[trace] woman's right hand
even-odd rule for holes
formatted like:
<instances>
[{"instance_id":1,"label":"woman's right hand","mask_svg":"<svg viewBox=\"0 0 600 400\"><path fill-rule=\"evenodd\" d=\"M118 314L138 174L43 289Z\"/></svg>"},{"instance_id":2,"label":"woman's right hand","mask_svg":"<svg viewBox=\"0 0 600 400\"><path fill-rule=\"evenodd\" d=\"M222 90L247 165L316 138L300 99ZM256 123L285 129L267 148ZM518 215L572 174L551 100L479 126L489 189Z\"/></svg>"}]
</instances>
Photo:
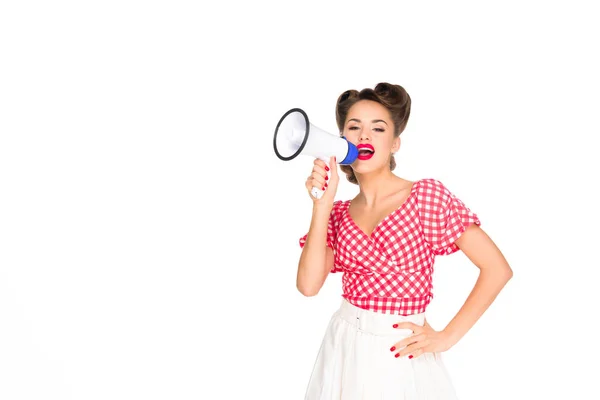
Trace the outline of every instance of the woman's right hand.
<instances>
[{"instance_id":1,"label":"woman's right hand","mask_svg":"<svg viewBox=\"0 0 600 400\"><path fill-rule=\"evenodd\" d=\"M315 158L313 169L305 184L310 196L314 203L319 204L333 204L339 181L338 168L335 157L331 156L328 166L324 161ZM313 187L317 187L317 188L325 191L319 200L313 196L311 192ZM327 171L332 171L328 180L327 178Z\"/></svg>"}]
</instances>

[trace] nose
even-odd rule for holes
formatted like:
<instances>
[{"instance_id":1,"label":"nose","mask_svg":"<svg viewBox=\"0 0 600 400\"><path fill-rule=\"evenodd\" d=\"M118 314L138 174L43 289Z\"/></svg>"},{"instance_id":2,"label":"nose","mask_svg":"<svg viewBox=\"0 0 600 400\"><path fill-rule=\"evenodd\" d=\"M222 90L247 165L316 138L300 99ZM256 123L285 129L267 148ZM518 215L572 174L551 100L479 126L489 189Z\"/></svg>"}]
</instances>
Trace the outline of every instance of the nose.
<instances>
[{"instance_id":1,"label":"nose","mask_svg":"<svg viewBox=\"0 0 600 400\"><path fill-rule=\"evenodd\" d=\"M360 142L369 140L370 142L370 138L369 134L368 129L362 129L358 139L359 139Z\"/></svg>"}]
</instances>

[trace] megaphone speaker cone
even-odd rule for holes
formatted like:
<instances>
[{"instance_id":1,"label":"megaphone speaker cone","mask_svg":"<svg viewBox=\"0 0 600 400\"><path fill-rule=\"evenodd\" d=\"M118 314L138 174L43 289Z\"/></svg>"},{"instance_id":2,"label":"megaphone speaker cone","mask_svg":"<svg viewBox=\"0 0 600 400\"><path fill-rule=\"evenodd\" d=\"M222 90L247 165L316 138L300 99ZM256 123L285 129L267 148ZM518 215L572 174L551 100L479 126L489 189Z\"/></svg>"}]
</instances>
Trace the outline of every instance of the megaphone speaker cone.
<instances>
[{"instance_id":1,"label":"megaphone speaker cone","mask_svg":"<svg viewBox=\"0 0 600 400\"><path fill-rule=\"evenodd\" d=\"M350 164L354 162L358 156L358 149L344 138L325 131L310 123L308 116L301 108L293 108L286 112L280 119L276 127L273 142L274 150L278 158L284 161L288 161L293 159L299 155L306 155L321 159L328 164L330 157L335 156L337 160L343 160L338 164Z\"/></svg>"},{"instance_id":2,"label":"megaphone speaker cone","mask_svg":"<svg viewBox=\"0 0 600 400\"><path fill-rule=\"evenodd\" d=\"M301 154L308 140L310 129L310 125L308 117L302 109L294 108L285 113L280 119L275 130L274 138L273 142L274 150L278 158L284 161L289 161Z\"/></svg>"}]
</instances>

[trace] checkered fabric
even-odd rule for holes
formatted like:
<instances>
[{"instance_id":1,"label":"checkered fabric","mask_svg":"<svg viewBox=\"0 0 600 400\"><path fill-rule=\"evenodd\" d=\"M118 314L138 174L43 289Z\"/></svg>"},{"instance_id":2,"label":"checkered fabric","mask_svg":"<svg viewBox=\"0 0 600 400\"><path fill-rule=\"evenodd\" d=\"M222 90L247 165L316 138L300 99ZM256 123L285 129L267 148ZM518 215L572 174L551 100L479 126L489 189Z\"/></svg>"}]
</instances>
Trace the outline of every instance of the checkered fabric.
<instances>
[{"instance_id":1,"label":"checkered fabric","mask_svg":"<svg viewBox=\"0 0 600 400\"><path fill-rule=\"evenodd\" d=\"M422 179L415 182L407 199L402 205L380 221L369 237L355 224L348 211L351 201L335 201L329 219L327 238L327 245L334 250L334 265L331 272L343 272L342 280L343 292L342 296L357 307L387 314L408 315L424 312L433 297L432 276L435 256L452 254L460 249L454 242L472 222L480 226L479 218L437 179ZM308 234L299 239L300 246L304 247Z\"/></svg>"}]
</instances>

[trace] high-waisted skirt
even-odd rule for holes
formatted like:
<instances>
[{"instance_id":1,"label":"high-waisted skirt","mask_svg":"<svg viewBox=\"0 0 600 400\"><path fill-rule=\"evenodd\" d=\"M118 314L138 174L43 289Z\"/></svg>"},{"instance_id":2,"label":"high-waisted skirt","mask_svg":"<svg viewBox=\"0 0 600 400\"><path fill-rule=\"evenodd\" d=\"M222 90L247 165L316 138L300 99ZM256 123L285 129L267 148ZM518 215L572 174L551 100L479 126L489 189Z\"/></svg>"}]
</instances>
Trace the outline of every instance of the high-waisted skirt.
<instances>
[{"instance_id":1,"label":"high-waisted skirt","mask_svg":"<svg viewBox=\"0 0 600 400\"><path fill-rule=\"evenodd\" d=\"M328 325L311 374L304 400L452 400L456 400L456 394L449 375L443 363L441 353L425 353L409 360L408 356L394 357L399 350L392 352L391 347L404 338L412 335L412 330L393 328L395 323L406 321L423 326L425 319L425 312L408 316L385 314L356 307L344 299L340 307L333 315Z\"/></svg>"}]
</instances>

